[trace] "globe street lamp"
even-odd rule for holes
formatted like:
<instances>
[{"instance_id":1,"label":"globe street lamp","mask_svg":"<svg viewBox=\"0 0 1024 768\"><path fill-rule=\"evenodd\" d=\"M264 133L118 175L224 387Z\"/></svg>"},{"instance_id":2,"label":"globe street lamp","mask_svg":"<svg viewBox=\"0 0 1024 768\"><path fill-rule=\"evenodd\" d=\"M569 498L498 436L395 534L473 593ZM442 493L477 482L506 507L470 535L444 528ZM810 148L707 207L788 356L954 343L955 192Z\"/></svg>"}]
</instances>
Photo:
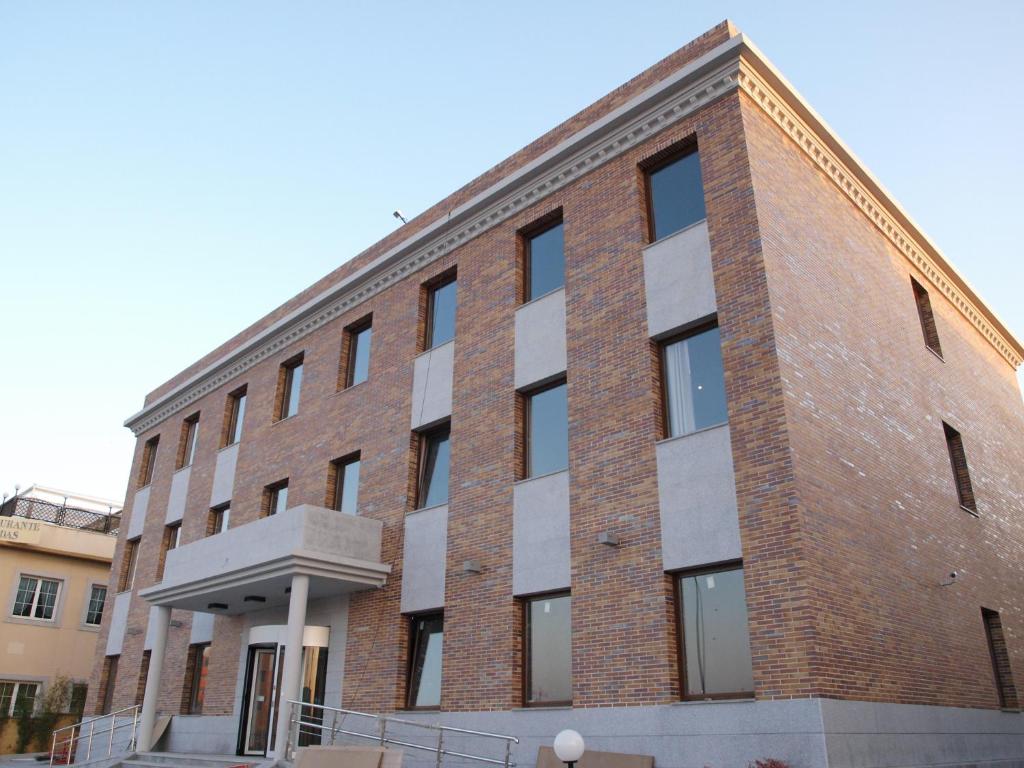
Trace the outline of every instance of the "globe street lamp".
<instances>
[{"instance_id":1,"label":"globe street lamp","mask_svg":"<svg viewBox=\"0 0 1024 768\"><path fill-rule=\"evenodd\" d=\"M585 745L583 737L575 730L567 729L558 733L554 740L553 749L558 759L565 763L569 768L574 768L575 763L582 757L585 749Z\"/></svg>"}]
</instances>

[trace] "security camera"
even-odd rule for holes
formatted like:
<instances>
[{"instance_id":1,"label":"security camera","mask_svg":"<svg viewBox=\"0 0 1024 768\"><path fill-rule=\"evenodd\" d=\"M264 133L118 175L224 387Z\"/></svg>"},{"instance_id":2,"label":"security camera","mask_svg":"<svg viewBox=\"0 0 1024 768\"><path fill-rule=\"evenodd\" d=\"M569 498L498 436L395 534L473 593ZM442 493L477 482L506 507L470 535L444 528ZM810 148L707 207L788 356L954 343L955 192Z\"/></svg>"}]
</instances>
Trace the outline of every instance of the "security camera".
<instances>
[{"instance_id":1,"label":"security camera","mask_svg":"<svg viewBox=\"0 0 1024 768\"><path fill-rule=\"evenodd\" d=\"M955 581L958 577L958 572L954 570L949 575L949 579Z\"/></svg>"},{"instance_id":2,"label":"security camera","mask_svg":"<svg viewBox=\"0 0 1024 768\"><path fill-rule=\"evenodd\" d=\"M952 585L957 582L959 576L958 571L954 570L949 573L946 580L939 584L943 587Z\"/></svg>"}]
</instances>

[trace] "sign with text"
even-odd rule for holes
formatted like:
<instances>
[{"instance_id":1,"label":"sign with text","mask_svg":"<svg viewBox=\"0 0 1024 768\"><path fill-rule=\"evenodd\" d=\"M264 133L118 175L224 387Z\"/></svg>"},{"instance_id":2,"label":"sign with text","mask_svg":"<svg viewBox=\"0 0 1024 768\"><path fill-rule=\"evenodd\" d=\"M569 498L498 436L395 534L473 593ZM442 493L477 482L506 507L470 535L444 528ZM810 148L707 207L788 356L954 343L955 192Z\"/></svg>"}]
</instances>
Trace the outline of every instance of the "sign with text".
<instances>
[{"instance_id":1,"label":"sign with text","mask_svg":"<svg viewBox=\"0 0 1024 768\"><path fill-rule=\"evenodd\" d=\"M41 536L42 526L40 522L16 517L0 517L0 540L15 543L39 543Z\"/></svg>"}]
</instances>

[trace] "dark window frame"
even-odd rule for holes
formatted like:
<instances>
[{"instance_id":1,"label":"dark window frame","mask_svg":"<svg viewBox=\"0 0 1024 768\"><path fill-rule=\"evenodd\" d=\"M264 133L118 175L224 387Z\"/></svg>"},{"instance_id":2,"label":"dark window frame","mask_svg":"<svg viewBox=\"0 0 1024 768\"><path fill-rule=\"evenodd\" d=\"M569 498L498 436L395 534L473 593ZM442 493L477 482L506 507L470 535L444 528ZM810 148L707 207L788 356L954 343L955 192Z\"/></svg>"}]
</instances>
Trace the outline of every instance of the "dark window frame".
<instances>
[{"instance_id":1,"label":"dark window frame","mask_svg":"<svg viewBox=\"0 0 1024 768\"><path fill-rule=\"evenodd\" d=\"M373 328L373 315L371 313L346 327L343 332L338 389L343 390L347 389L369 380L369 373L370 359L367 360L367 373L366 378L358 382L354 381L356 362L356 357L358 350L358 339L362 333ZM372 357L372 333L369 341L370 347L369 356Z\"/></svg>"},{"instance_id":2,"label":"dark window frame","mask_svg":"<svg viewBox=\"0 0 1024 768\"><path fill-rule=\"evenodd\" d=\"M975 493L961 433L946 422L942 421L943 430L950 462L959 505L961 509L976 517L979 515ZM957 465L962 463L962 467Z\"/></svg>"},{"instance_id":3,"label":"dark window frame","mask_svg":"<svg viewBox=\"0 0 1024 768\"><path fill-rule=\"evenodd\" d=\"M137 480L137 488L141 489L147 487L152 483L155 467L157 453L160 439L160 435L156 435L148 439L144 445L142 458L139 473Z\"/></svg>"},{"instance_id":4,"label":"dark window frame","mask_svg":"<svg viewBox=\"0 0 1024 768\"><path fill-rule=\"evenodd\" d=\"M653 198L653 192L651 184L651 176L661 170L676 162L692 154L699 154L699 147L696 135L692 135L656 153L639 164L639 169L642 174L643 194L644 198L647 230L647 245L652 244L698 223L700 220L693 223L660 238L656 238ZM705 199L705 221L707 215ZM703 179L703 167L701 166L702 181ZM700 161L698 156L698 165Z\"/></svg>"},{"instance_id":5,"label":"dark window frame","mask_svg":"<svg viewBox=\"0 0 1024 768\"><path fill-rule=\"evenodd\" d=\"M420 634L417 628L417 622L440 619L442 626L441 634L443 639L444 627L444 611L431 611L408 615L409 623L409 648L406 673L406 694L405 709L413 711L437 711L441 710L441 705L415 706L414 701L419 692L419 684L414 685L415 666L419 649ZM443 649L442 651L442 674L443 672Z\"/></svg>"},{"instance_id":6,"label":"dark window frame","mask_svg":"<svg viewBox=\"0 0 1024 768\"><path fill-rule=\"evenodd\" d=\"M456 298L455 319L457 323L458 289L458 278L457 271L454 267L445 271L422 285L425 295L424 304L425 310L424 331L420 346L422 352L430 351L454 340L456 328L453 328L452 338L447 341L436 344L431 344L434 328L435 295L441 289L451 284L455 284Z\"/></svg>"},{"instance_id":7,"label":"dark window frame","mask_svg":"<svg viewBox=\"0 0 1024 768\"><path fill-rule=\"evenodd\" d=\"M157 582L162 581L168 552L181 546L182 521L178 520L164 526L164 531L161 543L161 551L158 561L156 578Z\"/></svg>"},{"instance_id":8,"label":"dark window frame","mask_svg":"<svg viewBox=\"0 0 1024 768\"><path fill-rule=\"evenodd\" d=\"M191 466L195 458L198 436L198 427L200 419L200 412L196 412L183 420L182 424L176 461L176 471Z\"/></svg>"},{"instance_id":9,"label":"dark window frame","mask_svg":"<svg viewBox=\"0 0 1024 768\"><path fill-rule=\"evenodd\" d=\"M574 700L551 700L530 702L530 692L532 677L530 668L531 650L531 632L530 607L532 603L541 600L565 597L573 598L571 590L561 589L519 596L518 600L520 607L523 632L521 648L521 680L522 684L521 693L521 703L524 708L564 707L571 707ZM573 655L570 651L570 682L572 685L572 663ZM572 640L571 602L570 604L570 649Z\"/></svg>"},{"instance_id":10,"label":"dark window frame","mask_svg":"<svg viewBox=\"0 0 1024 768\"><path fill-rule=\"evenodd\" d=\"M561 470L553 470L549 472L543 472L535 475L530 472L532 457L531 452L533 441L532 416L532 409L533 397L543 393L562 386L566 387L566 400L568 400L567 376L563 373L557 377L539 385L524 390L519 393L522 398L522 421L521 426L523 438L522 459L520 469L520 479L526 480L568 470L568 452L566 467ZM567 406L567 420L566 429L568 434L568 403Z\"/></svg>"},{"instance_id":11,"label":"dark window frame","mask_svg":"<svg viewBox=\"0 0 1024 768\"><path fill-rule=\"evenodd\" d=\"M264 486L263 493L263 499L261 511L261 518L272 516L277 513L275 509L278 503L279 493L282 489L287 489L289 485L289 478L285 478ZM281 512L287 511L287 498L285 504L285 508Z\"/></svg>"},{"instance_id":12,"label":"dark window frame","mask_svg":"<svg viewBox=\"0 0 1024 768\"><path fill-rule=\"evenodd\" d=\"M1000 708L1007 710L1020 711L1020 703L1012 674L1006 641L1005 631L1002 625L1000 613L982 606L981 611L986 640L990 658L995 686ZM999 634L998 641L994 634L997 630ZM1002 647L997 649L997 643Z\"/></svg>"},{"instance_id":13,"label":"dark window frame","mask_svg":"<svg viewBox=\"0 0 1024 768\"><path fill-rule=\"evenodd\" d=\"M230 516L231 502L228 501L210 508L206 535L210 536L225 532L230 528Z\"/></svg>"},{"instance_id":14,"label":"dark window frame","mask_svg":"<svg viewBox=\"0 0 1024 768\"><path fill-rule=\"evenodd\" d=\"M357 450L331 461L329 465L327 495L325 506L330 509L341 511L341 506L344 494L345 468L354 463L360 463L360 476L362 471L361 464L361 451ZM356 509L350 514L358 514L358 486L357 489ZM361 476L356 484L361 485Z\"/></svg>"},{"instance_id":15,"label":"dark window frame","mask_svg":"<svg viewBox=\"0 0 1024 768\"><path fill-rule=\"evenodd\" d=\"M294 386L295 370L303 368L302 378L304 381L304 350L283 362L279 368L279 372L276 402L275 423L292 417L298 414L301 401L301 392L303 381L299 381L299 400L296 404L295 410L291 411L289 407Z\"/></svg>"},{"instance_id":16,"label":"dark window frame","mask_svg":"<svg viewBox=\"0 0 1024 768\"><path fill-rule=\"evenodd\" d=\"M911 276L912 289L926 348L940 359L944 360L936 322L930 300L929 291L918 281Z\"/></svg>"},{"instance_id":17,"label":"dark window frame","mask_svg":"<svg viewBox=\"0 0 1024 768\"><path fill-rule=\"evenodd\" d=\"M101 715L108 714L112 711L112 707L118 673L120 654L105 655L101 673L101 691L97 698L96 714Z\"/></svg>"},{"instance_id":18,"label":"dark window frame","mask_svg":"<svg viewBox=\"0 0 1024 768\"><path fill-rule=\"evenodd\" d=\"M726 400L727 412L725 421L676 435L671 435L671 426L669 402L669 388L667 384L668 367L666 361L666 355L667 347L700 335L716 328L721 328L716 314L698 320L657 339L657 358L661 405L661 415L660 422L662 439L671 439L677 437L683 437L708 429L712 429L729 423L728 408L728 398L726 392ZM723 389L725 363L723 358Z\"/></svg>"},{"instance_id":19,"label":"dark window frame","mask_svg":"<svg viewBox=\"0 0 1024 768\"><path fill-rule=\"evenodd\" d=\"M426 509L425 500L430 488L425 486L429 440L443 431L448 432L449 452L448 496L443 504L448 504L450 500L451 442L451 422L449 418L439 423L416 433L418 441L418 447L415 502L414 510ZM432 506L441 506L442 504L430 505Z\"/></svg>"},{"instance_id":20,"label":"dark window frame","mask_svg":"<svg viewBox=\"0 0 1024 768\"><path fill-rule=\"evenodd\" d=\"M204 661L209 665L209 656L205 655L208 650L212 649L212 645L210 642L189 644L188 651L185 685L187 698L183 701L182 714L189 714L193 715L202 714L205 703L205 689L203 701L197 704L196 699L199 693Z\"/></svg>"},{"instance_id":21,"label":"dark window frame","mask_svg":"<svg viewBox=\"0 0 1024 768\"><path fill-rule=\"evenodd\" d=\"M86 614L83 622L86 626L95 627L101 626L107 600L108 588L106 584L92 583L89 588L89 594L86 603ZM98 611L93 609L93 602L95 594L97 590L103 590L103 598L99 605ZM89 621L95 615L97 621Z\"/></svg>"},{"instance_id":22,"label":"dark window frame","mask_svg":"<svg viewBox=\"0 0 1024 768\"><path fill-rule=\"evenodd\" d=\"M732 560L671 572L672 577L674 600L674 617L677 640L676 644L680 701L736 700L750 700L756 698L756 678L754 682L755 691L689 695L686 693L687 687L686 659L684 626L682 614L683 603L681 585L682 579L736 570L744 571L743 560ZM747 630L749 639L749 605Z\"/></svg>"},{"instance_id":23,"label":"dark window frame","mask_svg":"<svg viewBox=\"0 0 1024 768\"><path fill-rule=\"evenodd\" d=\"M241 431L244 427L245 411L247 404L247 393L248 385L244 385L228 394L226 404L224 420L224 427L221 442L221 449L239 443L241 438Z\"/></svg>"},{"instance_id":24,"label":"dark window frame","mask_svg":"<svg viewBox=\"0 0 1024 768\"><path fill-rule=\"evenodd\" d=\"M134 587L135 577L138 565L138 557L141 544L141 535L130 539L126 539L125 548L122 558L121 569L119 575L117 593L130 592Z\"/></svg>"},{"instance_id":25,"label":"dark window frame","mask_svg":"<svg viewBox=\"0 0 1024 768\"><path fill-rule=\"evenodd\" d=\"M519 304L527 304L565 287L564 259L565 255L564 246L564 220L562 207L559 207L519 230L518 235L520 244L522 269L522 281ZM532 272L532 240L559 226L563 226L563 281L562 286L535 296L531 292Z\"/></svg>"}]
</instances>

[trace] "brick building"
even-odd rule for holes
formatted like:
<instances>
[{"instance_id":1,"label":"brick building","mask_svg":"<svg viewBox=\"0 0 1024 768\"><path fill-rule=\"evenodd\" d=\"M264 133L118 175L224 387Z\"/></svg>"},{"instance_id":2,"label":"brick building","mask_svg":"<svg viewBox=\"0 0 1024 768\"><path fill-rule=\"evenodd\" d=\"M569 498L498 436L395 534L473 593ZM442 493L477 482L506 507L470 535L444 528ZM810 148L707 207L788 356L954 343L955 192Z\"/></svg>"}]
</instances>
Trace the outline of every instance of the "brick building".
<instances>
[{"instance_id":1,"label":"brick building","mask_svg":"<svg viewBox=\"0 0 1024 768\"><path fill-rule=\"evenodd\" d=\"M275 710L275 695L368 712L383 712L518 736L515 761L526 766L563 726L581 730L591 748L654 755L658 766L733 766L772 756L798 766L1024 764L1024 722L1015 685L1024 673L1024 412L1015 373L1024 349L907 215L748 39L724 22L565 122L301 293L151 393L128 423L138 440L95 672L91 712L144 702L143 739L155 714L174 714L163 748L258 755L282 753L286 708ZM281 656L302 637L303 654Z\"/></svg>"}]
</instances>

